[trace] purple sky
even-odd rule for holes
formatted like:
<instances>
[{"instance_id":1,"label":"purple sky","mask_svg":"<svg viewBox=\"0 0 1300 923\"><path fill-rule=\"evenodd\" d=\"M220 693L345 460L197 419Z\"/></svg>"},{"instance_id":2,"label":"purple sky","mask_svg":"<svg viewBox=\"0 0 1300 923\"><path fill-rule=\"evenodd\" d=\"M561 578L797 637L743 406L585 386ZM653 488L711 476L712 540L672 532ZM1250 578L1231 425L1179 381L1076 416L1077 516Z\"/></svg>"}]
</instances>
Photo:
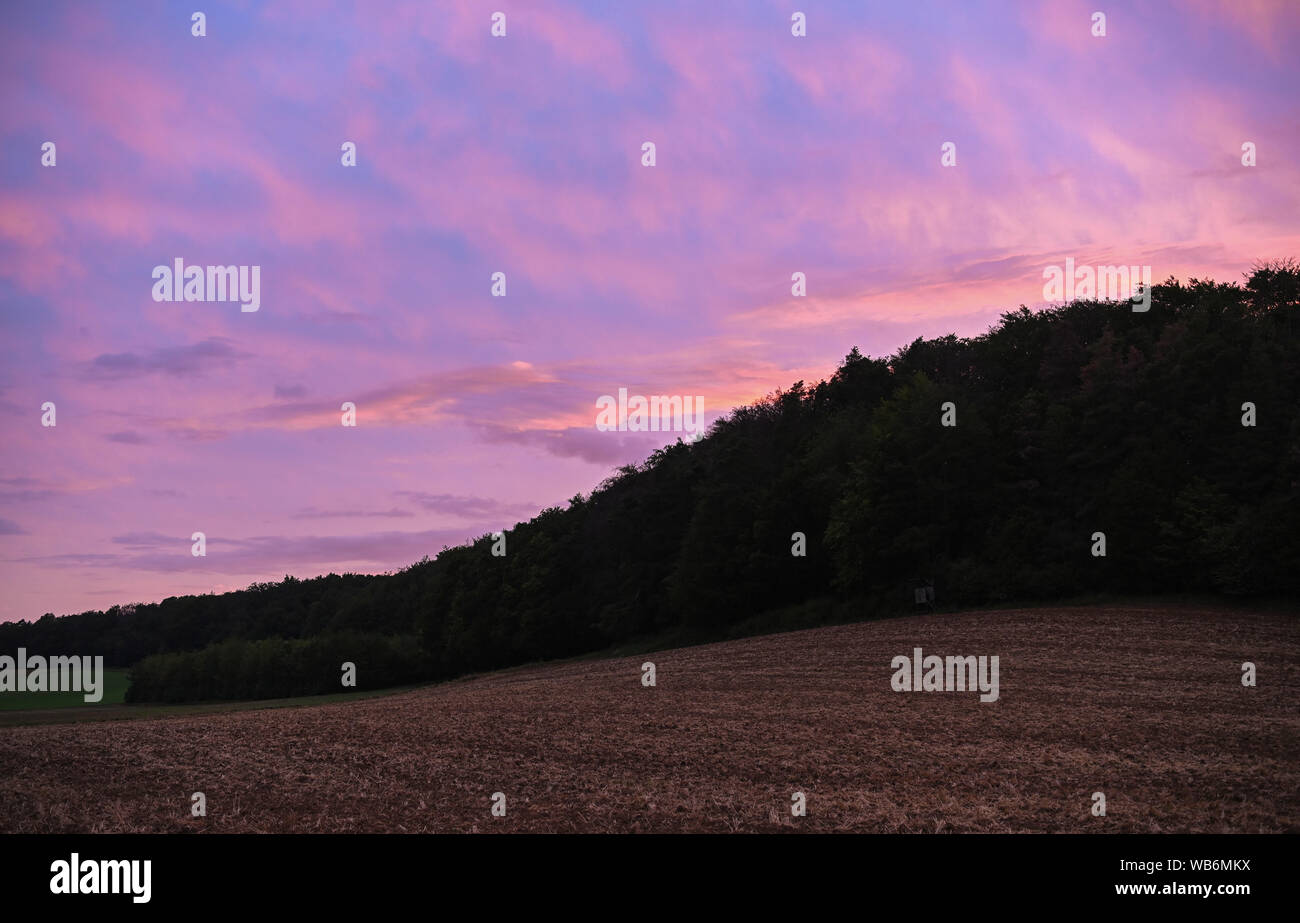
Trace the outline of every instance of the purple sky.
<instances>
[{"instance_id":1,"label":"purple sky","mask_svg":"<svg viewBox=\"0 0 1300 923\"><path fill-rule=\"evenodd\" d=\"M672 438L596 431L596 399L608 393L703 395L708 418L797 380L825 378L852 345L879 356L918 336L982 333L1003 309L1043 303L1043 268L1064 263L1151 265L1154 277L1239 279L1255 259L1300 255L1300 4L1289 2L756 2L444 3L200 2L181 4L4 3L0 17L0 621L236 587L289 574L391 570L564 501ZM151 270L173 261L261 266L261 310L244 314L237 303L154 302ZM356 402L358 427L340 426L341 402ZM193 9L207 13L207 37L190 36ZM792 272L807 273L808 297L791 297ZM343 141L357 142L358 166L339 164ZM489 35L492 11L507 13L506 37ZM1091 36L1094 9L1108 12L1106 37ZM791 36L792 11L807 13L807 37ZM942 142L957 143L957 166L940 166ZM506 272L507 297L491 297L490 276ZM194 530L208 536L207 557L190 555ZM641 143L656 142L657 166L641 166ZM42 142L57 143L57 166L41 166ZM57 427L41 426L43 402L57 404ZM1243 142L1256 143L1258 166L1241 165Z\"/></svg>"}]
</instances>

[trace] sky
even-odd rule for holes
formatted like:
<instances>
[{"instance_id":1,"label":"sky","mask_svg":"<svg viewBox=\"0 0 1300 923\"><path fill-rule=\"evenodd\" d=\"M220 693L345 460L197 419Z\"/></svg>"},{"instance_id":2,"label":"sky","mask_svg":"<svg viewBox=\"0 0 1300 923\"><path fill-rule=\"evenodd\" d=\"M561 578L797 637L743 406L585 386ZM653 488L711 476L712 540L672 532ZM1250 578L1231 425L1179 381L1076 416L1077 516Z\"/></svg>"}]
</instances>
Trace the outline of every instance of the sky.
<instances>
[{"instance_id":1,"label":"sky","mask_svg":"<svg viewBox=\"0 0 1300 923\"><path fill-rule=\"evenodd\" d=\"M327 572L388 572L566 501L681 434L603 431L595 425L600 397L619 394L699 396L707 421L792 383L827 378L850 348L881 357L920 336L980 335L1006 310L1044 305L1044 268L1065 262L1150 266L1154 278L1240 280L1256 260L1300 255L1300 2L1253 0L982 2L549 2L191 3L6 3L0 6L0 620L39 617ZM185 264L259 266L260 309L244 312L237 301L155 301L154 267ZM194 8L204 11L206 35L192 35ZM356 166L343 166L343 142L356 143ZM355 426L343 426L342 403L356 404ZM1093 11L1106 12L1105 36L1094 35ZM791 293L794 272L806 275L806 296ZM804 12L807 35L792 35L794 12ZM496 11L505 12L505 36L490 34ZM205 533L206 555L192 554L194 531Z\"/></svg>"}]
</instances>

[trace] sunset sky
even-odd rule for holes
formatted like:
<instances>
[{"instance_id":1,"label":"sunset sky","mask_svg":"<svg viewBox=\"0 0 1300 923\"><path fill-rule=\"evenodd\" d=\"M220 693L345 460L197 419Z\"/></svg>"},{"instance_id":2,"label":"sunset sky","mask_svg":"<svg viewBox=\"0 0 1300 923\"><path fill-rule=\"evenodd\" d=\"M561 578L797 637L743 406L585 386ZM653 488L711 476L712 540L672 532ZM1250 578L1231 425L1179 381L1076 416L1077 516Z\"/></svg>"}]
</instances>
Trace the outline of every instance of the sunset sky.
<instances>
[{"instance_id":1,"label":"sunset sky","mask_svg":"<svg viewBox=\"0 0 1300 923\"><path fill-rule=\"evenodd\" d=\"M674 437L596 431L597 398L629 392L703 396L707 419L796 381L826 378L852 346L883 356L918 336L982 334L1003 310L1043 304L1043 268L1063 262L1150 265L1155 278L1239 280L1255 260L1300 255L1300 3L1243 0L1167 2L589 2L209 3L4 3L0 16L0 621L235 588L289 574L390 571L563 502ZM261 310L244 314L237 303L154 302L152 269L180 257L188 263L261 266ZM358 426L340 426L341 402L356 402ZM357 167L341 166L340 144L357 142ZM808 297L790 296L794 271L807 273ZM807 13L807 37L791 36L792 11ZM489 35L493 11L507 13L507 36ZM206 37L191 36L192 10L206 12ZM191 556L192 532L206 532L207 557ZM1106 37L1092 36L1092 11L1107 12ZM507 297L490 296L491 275L506 273ZM41 404L56 403L57 427L41 426ZM57 143L57 166L41 166L43 142ZM957 166L940 166L943 142L956 143ZM641 166L642 142L656 143L657 165ZM1256 143L1258 166L1241 165L1245 141Z\"/></svg>"}]
</instances>

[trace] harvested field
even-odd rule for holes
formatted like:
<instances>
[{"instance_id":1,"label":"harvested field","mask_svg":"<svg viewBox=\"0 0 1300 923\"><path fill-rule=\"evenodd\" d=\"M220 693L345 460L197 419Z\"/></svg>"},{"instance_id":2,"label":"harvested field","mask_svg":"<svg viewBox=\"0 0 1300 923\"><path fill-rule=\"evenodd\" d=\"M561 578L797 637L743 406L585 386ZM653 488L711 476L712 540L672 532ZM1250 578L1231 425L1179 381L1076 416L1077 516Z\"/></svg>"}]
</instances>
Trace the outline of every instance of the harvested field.
<instances>
[{"instance_id":1,"label":"harvested field","mask_svg":"<svg viewBox=\"0 0 1300 923\"><path fill-rule=\"evenodd\" d=\"M929 615L810 630L625 658L529 667L357 702L179 717L0 728L0 830L8 832L363 832L727 832L808 831L831 832L1297 832L1300 824L1300 622L1286 616L1184 608L1076 608ZM895 693L890 660L919 646L928 654L1000 656L1000 700L982 705L976 692ZM640 664L648 659L657 665L657 687L642 687ZM1258 666L1258 687L1242 687L1241 666L1247 659ZM791 793L807 793L808 816L791 818ZM189 817L194 791L207 794L208 817ZM507 816L490 816L493 792L507 795ZM1090 816L1095 791L1106 793L1107 817Z\"/></svg>"}]
</instances>

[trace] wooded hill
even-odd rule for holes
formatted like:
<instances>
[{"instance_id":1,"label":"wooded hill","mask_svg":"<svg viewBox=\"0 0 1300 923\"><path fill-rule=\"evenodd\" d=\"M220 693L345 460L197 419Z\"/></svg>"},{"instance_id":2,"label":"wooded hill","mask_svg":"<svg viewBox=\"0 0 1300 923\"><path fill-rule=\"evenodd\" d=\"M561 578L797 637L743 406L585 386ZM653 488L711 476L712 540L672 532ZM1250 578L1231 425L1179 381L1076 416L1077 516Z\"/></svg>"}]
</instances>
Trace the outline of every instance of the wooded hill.
<instances>
[{"instance_id":1,"label":"wooded hill","mask_svg":"<svg viewBox=\"0 0 1300 923\"><path fill-rule=\"evenodd\" d=\"M815 622L832 610L868 616L911 607L913 580L932 581L941 607L1065 598L1087 593L1210 593L1300 598L1300 366L1297 356L1300 266L1284 261L1258 266L1243 285L1171 280L1154 287L1151 310L1135 313L1128 303L1079 302L1046 311L1012 310L983 337L919 339L887 358L865 358L854 348L829 378L812 386L800 381L716 422L702 441L665 446L641 464L623 467L595 489L508 531L506 556L493 557L489 535L388 576L338 575L254 585L245 590L0 625L0 651L104 655L110 665L133 665L130 700L173 701L339 691L339 662L354 660L362 687L433 678L588 652L650 637L719 638L762 622L760 614L783 609ZM945 401L954 404L956 426L941 425ZM806 555L792 555L796 532L806 536ZM1094 556L1096 532L1105 533L1105 557Z\"/></svg>"}]
</instances>

